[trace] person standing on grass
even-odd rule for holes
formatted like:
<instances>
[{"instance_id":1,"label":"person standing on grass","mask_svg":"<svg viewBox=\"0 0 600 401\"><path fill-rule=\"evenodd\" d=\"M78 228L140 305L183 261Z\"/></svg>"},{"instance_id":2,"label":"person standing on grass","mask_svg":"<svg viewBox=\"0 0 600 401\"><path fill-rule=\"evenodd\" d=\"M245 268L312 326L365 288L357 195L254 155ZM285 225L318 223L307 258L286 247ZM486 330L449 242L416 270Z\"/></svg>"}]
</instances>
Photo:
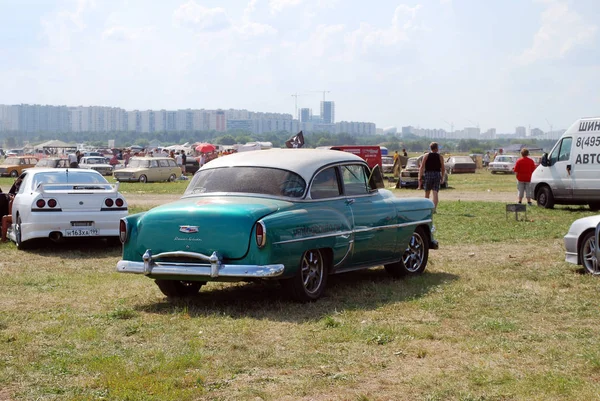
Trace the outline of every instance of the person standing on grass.
<instances>
[{"instance_id":1,"label":"person standing on grass","mask_svg":"<svg viewBox=\"0 0 600 401\"><path fill-rule=\"evenodd\" d=\"M438 144L435 142L430 143L430 152L424 155L420 166L418 176L419 188L420 190L423 186L425 190L425 197L429 199L431 191L433 191L434 212L436 211L439 199L438 196L440 185L444 183L445 169L443 158L438 152L439 148Z\"/></svg>"},{"instance_id":2,"label":"person standing on grass","mask_svg":"<svg viewBox=\"0 0 600 401\"><path fill-rule=\"evenodd\" d=\"M518 194L518 203L522 203L523 196L526 195L528 205L532 205L531 199L532 197L531 178L533 173L536 168L535 162L530 158L528 149L524 148L520 151L522 157L518 159L513 169L516 174Z\"/></svg>"}]
</instances>

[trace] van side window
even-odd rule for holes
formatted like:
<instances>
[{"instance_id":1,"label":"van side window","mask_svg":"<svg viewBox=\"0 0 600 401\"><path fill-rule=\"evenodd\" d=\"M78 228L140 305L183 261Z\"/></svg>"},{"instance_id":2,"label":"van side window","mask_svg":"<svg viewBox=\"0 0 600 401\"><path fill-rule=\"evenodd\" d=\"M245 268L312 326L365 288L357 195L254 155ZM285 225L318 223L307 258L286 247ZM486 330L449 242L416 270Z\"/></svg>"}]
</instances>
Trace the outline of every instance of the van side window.
<instances>
[{"instance_id":1,"label":"van side window","mask_svg":"<svg viewBox=\"0 0 600 401\"><path fill-rule=\"evenodd\" d=\"M572 137L564 137L555 147L549 157L549 164L550 166L554 165L557 161L568 161L570 158L570 153L572 142Z\"/></svg>"},{"instance_id":2,"label":"van side window","mask_svg":"<svg viewBox=\"0 0 600 401\"><path fill-rule=\"evenodd\" d=\"M570 152L572 143L572 139L571 137L567 137L562 140L562 142L558 160L561 161L568 161L570 158Z\"/></svg>"}]
</instances>

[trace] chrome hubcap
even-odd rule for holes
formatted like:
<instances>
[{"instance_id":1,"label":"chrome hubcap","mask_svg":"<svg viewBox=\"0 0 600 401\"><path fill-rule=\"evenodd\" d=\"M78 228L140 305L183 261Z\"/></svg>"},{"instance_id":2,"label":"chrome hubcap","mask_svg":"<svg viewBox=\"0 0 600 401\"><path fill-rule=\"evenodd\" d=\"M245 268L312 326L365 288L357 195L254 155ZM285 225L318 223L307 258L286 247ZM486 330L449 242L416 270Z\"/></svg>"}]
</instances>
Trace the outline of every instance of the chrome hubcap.
<instances>
[{"instance_id":1,"label":"chrome hubcap","mask_svg":"<svg viewBox=\"0 0 600 401\"><path fill-rule=\"evenodd\" d=\"M304 287L307 293L314 293L318 291L323 280L324 268L323 262L320 251L306 251L302 260L302 278Z\"/></svg>"},{"instance_id":2,"label":"chrome hubcap","mask_svg":"<svg viewBox=\"0 0 600 401\"><path fill-rule=\"evenodd\" d=\"M418 271L422 264L425 252L424 242L422 237L418 233L414 232L410 240L408 248L404 252L402 260L405 267L409 272L414 272Z\"/></svg>"}]
</instances>

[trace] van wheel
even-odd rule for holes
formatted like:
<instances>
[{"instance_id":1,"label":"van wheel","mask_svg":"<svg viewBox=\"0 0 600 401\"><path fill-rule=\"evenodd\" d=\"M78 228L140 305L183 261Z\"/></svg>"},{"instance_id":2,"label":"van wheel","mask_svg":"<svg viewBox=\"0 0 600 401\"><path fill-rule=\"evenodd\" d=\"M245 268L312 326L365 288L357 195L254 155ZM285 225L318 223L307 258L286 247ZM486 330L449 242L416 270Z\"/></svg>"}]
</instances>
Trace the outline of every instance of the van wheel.
<instances>
[{"instance_id":1,"label":"van wheel","mask_svg":"<svg viewBox=\"0 0 600 401\"><path fill-rule=\"evenodd\" d=\"M592 202L590 203L589 204L590 210L595 211L596 211L600 210L600 202Z\"/></svg>"},{"instance_id":2,"label":"van wheel","mask_svg":"<svg viewBox=\"0 0 600 401\"><path fill-rule=\"evenodd\" d=\"M550 188L546 186L545 186L540 189L540 190L537 196L537 202L538 206L545 208L550 209L554 207L554 198L552 192Z\"/></svg>"}]
</instances>

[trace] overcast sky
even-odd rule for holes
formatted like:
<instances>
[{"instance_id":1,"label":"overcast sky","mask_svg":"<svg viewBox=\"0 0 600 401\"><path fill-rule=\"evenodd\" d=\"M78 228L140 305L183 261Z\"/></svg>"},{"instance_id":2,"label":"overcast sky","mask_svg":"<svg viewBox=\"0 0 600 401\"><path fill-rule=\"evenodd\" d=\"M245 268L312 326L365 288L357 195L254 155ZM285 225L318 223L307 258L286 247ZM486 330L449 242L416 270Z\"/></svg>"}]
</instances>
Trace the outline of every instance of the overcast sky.
<instances>
[{"instance_id":1,"label":"overcast sky","mask_svg":"<svg viewBox=\"0 0 600 401\"><path fill-rule=\"evenodd\" d=\"M104 105L131 109L232 108L295 114L295 92L299 107L310 107L316 115L325 90L326 99L336 101L336 121L370 121L381 127L411 125L426 128L457 128L480 125L482 131L494 126L500 132L514 132L515 126L566 128L578 117L600 115L600 0L589 0L227 0L0 0L0 104Z\"/></svg>"}]
</instances>

